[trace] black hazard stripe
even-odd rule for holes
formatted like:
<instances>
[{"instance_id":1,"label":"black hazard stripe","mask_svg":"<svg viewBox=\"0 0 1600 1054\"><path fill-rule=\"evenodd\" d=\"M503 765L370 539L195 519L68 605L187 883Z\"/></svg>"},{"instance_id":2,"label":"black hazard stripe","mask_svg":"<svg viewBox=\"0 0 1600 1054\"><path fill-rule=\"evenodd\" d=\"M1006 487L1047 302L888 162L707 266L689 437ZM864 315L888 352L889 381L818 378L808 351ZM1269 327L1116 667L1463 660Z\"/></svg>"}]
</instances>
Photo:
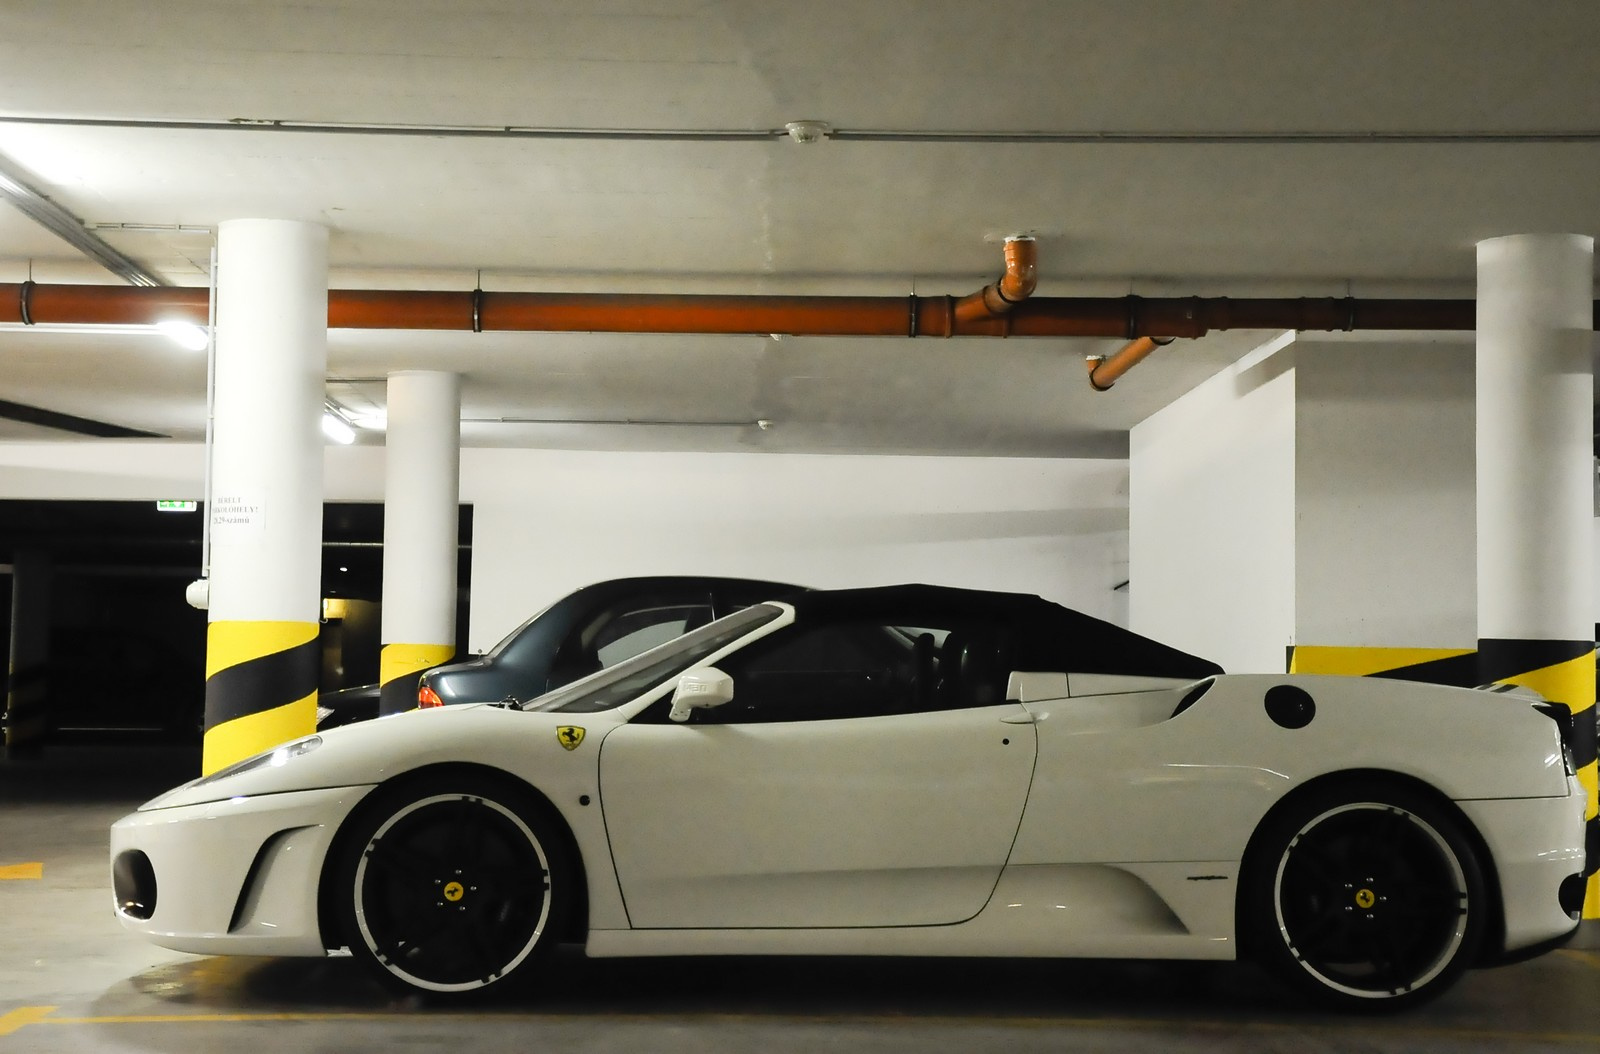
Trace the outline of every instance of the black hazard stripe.
<instances>
[{"instance_id":1,"label":"black hazard stripe","mask_svg":"<svg viewBox=\"0 0 1600 1054\"><path fill-rule=\"evenodd\" d=\"M1566 640L1482 639L1478 646L1478 671L1481 684L1503 681L1549 667L1560 665L1591 654L1595 651L1595 642L1591 640Z\"/></svg>"},{"instance_id":2,"label":"black hazard stripe","mask_svg":"<svg viewBox=\"0 0 1600 1054\"><path fill-rule=\"evenodd\" d=\"M1479 679L1478 669L1479 661L1477 653L1468 654L1409 665L1367 675L1375 678L1392 679L1466 688L1473 688L1484 682Z\"/></svg>"},{"instance_id":3,"label":"black hazard stripe","mask_svg":"<svg viewBox=\"0 0 1600 1054\"><path fill-rule=\"evenodd\" d=\"M1479 642L1478 652L1474 653L1409 665L1369 675L1378 678L1394 679L1469 688L1502 681L1537 670L1569 662L1595 650L1595 642L1521 639L1484 639Z\"/></svg>"},{"instance_id":4,"label":"black hazard stripe","mask_svg":"<svg viewBox=\"0 0 1600 1054\"><path fill-rule=\"evenodd\" d=\"M228 667L213 674L206 683L205 726L210 729L230 721L281 707L315 693L319 682L321 649L319 640L314 637L302 644Z\"/></svg>"}]
</instances>

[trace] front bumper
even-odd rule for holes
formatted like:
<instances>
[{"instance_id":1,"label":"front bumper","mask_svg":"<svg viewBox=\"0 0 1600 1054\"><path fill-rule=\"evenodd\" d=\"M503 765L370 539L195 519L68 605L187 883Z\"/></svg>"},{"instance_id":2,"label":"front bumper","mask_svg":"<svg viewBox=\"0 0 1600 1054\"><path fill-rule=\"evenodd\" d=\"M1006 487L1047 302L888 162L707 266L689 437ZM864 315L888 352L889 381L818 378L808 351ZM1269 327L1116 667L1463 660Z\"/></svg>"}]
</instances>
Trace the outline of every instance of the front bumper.
<instances>
[{"instance_id":1,"label":"front bumper","mask_svg":"<svg viewBox=\"0 0 1600 1054\"><path fill-rule=\"evenodd\" d=\"M372 787L355 786L231 798L203 804L145 810L128 815L112 825L110 842L114 908L123 927L169 949L205 954L320 955L326 951L318 921L318 886L324 860L339 826Z\"/></svg>"}]
</instances>

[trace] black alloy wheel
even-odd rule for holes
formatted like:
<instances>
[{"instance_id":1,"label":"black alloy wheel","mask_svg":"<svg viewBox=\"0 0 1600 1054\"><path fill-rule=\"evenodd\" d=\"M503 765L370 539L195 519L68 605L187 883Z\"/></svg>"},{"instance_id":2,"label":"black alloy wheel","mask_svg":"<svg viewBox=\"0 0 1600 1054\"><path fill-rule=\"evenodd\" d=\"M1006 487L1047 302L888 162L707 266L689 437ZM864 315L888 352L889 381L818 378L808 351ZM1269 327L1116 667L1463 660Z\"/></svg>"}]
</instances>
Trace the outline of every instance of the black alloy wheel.
<instances>
[{"instance_id":1,"label":"black alloy wheel","mask_svg":"<svg viewBox=\"0 0 1600 1054\"><path fill-rule=\"evenodd\" d=\"M551 947L571 899L571 873L566 846L539 809L522 795L488 780L467 777L441 780L388 793L364 810L347 837L335 876L344 891L341 922L350 950L387 988L454 997L512 990L536 972L531 968Z\"/></svg>"},{"instance_id":2,"label":"black alloy wheel","mask_svg":"<svg viewBox=\"0 0 1600 1054\"><path fill-rule=\"evenodd\" d=\"M1270 822L1252 859L1242 908L1252 914L1253 947L1266 966L1318 1002L1347 1010L1380 1011L1398 1009L1432 998L1448 988L1476 958L1488 912L1486 888L1478 861L1454 818L1440 806L1402 787L1374 793L1347 792L1316 795Z\"/></svg>"}]
</instances>

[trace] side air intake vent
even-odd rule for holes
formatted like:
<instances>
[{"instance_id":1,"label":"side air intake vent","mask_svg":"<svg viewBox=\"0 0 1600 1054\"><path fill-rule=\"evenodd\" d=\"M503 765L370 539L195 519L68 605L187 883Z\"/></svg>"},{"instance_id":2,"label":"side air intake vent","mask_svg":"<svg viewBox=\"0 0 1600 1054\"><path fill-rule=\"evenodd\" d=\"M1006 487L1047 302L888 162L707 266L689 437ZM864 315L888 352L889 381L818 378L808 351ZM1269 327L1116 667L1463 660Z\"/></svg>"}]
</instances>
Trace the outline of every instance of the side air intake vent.
<instances>
[{"instance_id":1,"label":"side air intake vent","mask_svg":"<svg viewBox=\"0 0 1600 1054\"><path fill-rule=\"evenodd\" d=\"M1210 688L1214 683L1214 679L1207 679L1197 684L1186 693L1173 712L1171 718L1177 717L1199 700Z\"/></svg>"}]
</instances>

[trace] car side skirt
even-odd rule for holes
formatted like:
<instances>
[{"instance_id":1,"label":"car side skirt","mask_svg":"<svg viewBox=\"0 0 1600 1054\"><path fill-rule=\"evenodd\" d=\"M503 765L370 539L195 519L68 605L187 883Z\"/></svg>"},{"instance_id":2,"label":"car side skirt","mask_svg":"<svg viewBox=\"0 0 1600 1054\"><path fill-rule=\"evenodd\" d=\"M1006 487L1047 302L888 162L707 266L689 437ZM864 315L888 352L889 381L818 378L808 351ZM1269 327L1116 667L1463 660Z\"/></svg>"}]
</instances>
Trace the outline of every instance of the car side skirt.
<instances>
[{"instance_id":1,"label":"car side skirt","mask_svg":"<svg viewBox=\"0 0 1600 1054\"><path fill-rule=\"evenodd\" d=\"M1176 864L1084 865L1031 865L1006 868L986 909L968 921L952 925L802 929L592 929L585 949L591 957L670 955L859 955L1137 958L1227 960L1237 957L1231 927L1237 862L1192 862Z\"/></svg>"}]
</instances>

